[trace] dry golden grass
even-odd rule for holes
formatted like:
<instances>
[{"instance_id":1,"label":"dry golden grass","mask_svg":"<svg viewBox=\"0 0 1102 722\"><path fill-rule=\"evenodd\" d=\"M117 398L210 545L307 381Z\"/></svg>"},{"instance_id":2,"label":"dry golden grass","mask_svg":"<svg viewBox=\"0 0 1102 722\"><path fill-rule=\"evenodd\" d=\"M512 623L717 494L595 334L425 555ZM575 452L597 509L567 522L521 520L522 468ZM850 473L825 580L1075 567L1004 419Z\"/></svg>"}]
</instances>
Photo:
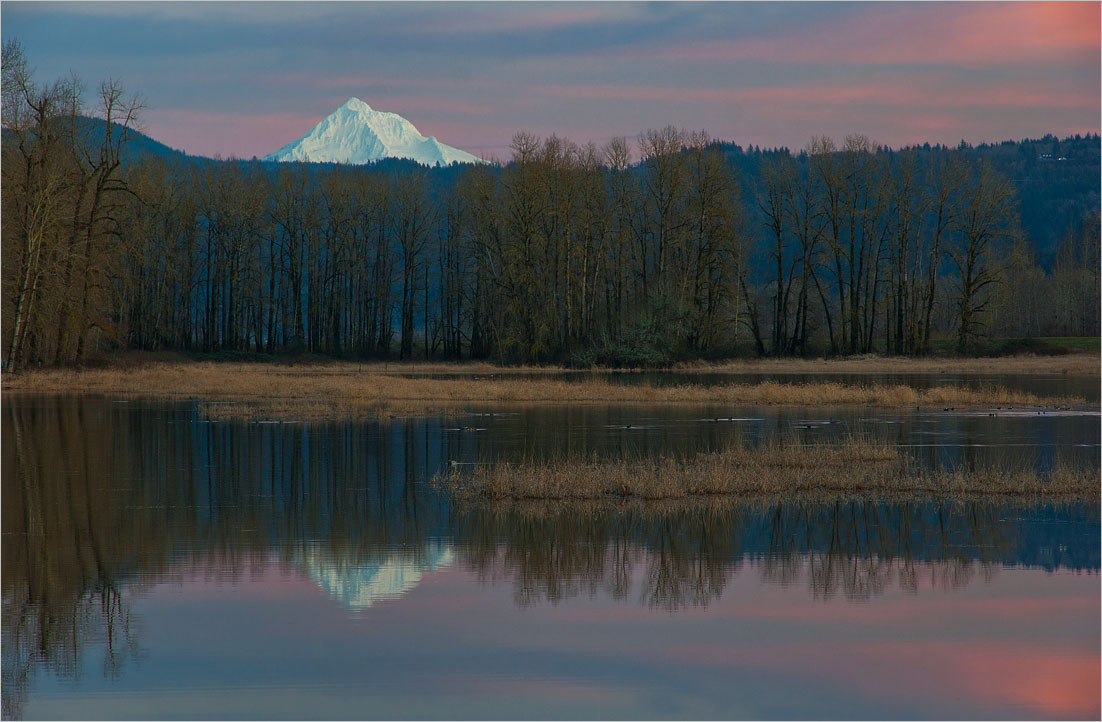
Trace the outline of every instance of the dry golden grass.
<instances>
[{"instance_id":1,"label":"dry golden grass","mask_svg":"<svg viewBox=\"0 0 1102 722\"><path fill-rule=\"evenodd\" d=\"M1032 394L995 387L977 389L947 386L919 389L904 385L850 385L834 382L789 384L774 382L704 386L691 383L691 374L681 386L619 385L597 376L570 380L518 378L507 374L475 379L408 377L405 367L362 366L352 363L290 366L252 363L185 362L152 364L131 369L52 370L3 375L4 393L75 393L127 398L195 399L207 402L206 412L215 419L287 419L313 421L367 417L441 413L464 408L538 403L748 405L924 407L1053 406L1077 402L1067 399L1038 397Z\"/></svg>"},{"instance_id":2,"label":"dry golden grass","mask_svg":"<svg viewBox=\"0 0 1102 722\"><path fill-rule=\"evenodd\" d=\"M1029 354L987 358L893 357L874 354L829 359L769 358L739 359L716 362L691 362L677 364L668 371L687 374L708 373L725 373L878 374L895 373L980 375L999 374L1048 374L1095 377L1102 371L1102 360L1097 353L1075 353L1061 356L1041 356ZM458 375L481 374L500 376L515 374L550 373L589 374L591 370L549 365L502 366L484 361L446 362L412 361L395 363L374 361L355 365L364 372L415 375ZM335 373L345 373L339 368L349 364L333 362ZM620 371L648 372L656 369L612 369Z\"/></svg>"},{"instance_id":3,"label":"dry golden grass","mask_svg":"<svg viewBox=\"0 0 1102 722\"><path fill-rule=\"evenodd\" d=\"M996 374L1048 374L1095 377L1102 371L1102 357L1093 353L1074 353L1060 356L1022 355L982 358L917 357L882 356L874 354L829 359L769 358L739 359L716 362L693 362L676 364L670 371L687 374L706 373L729 373L876 374L897 373L983 375ZM416 375L481 374L504 376L512 374L551 373L588 374L590 369L575 369L558 366L501 366L483 361L453 362L408 361L399 363L371 362L357 365L364 371L375 373L396 373ZM655 369L616 369L624 371L647 372Z\"/></svg>"},{"instance_id":4,"label":"dry golden grass","mask_svg":"<svg viewBox=\"0 0 1102 722\"><path fill-rule=\"evenodd\" d=\"M709 363L681 364L675 367L676 371L686 373L796 373L811 374L822 373L869 374L902 373L979 375L994 374L1049 374L1096 377L1100 374L1100 358L1098 354L1079 353L1060 356L1046 356L1026 355L989 358L885 357L872 354L868 355L834 359L754 359L726 361L713 364Z\"/></svg>"},{"instance_id":5,"label":"dry golden grass","mask_svg":"<svg viewBox=\"0 0 1102 722\"><path fill-rule=\"evenodd\" d=\"M1022 469L987 469L976 471L920 471L895 448L860 439L849 439L836 446L800 446L781 442L754 449L733 447L688 458L665 457L627 461L568 458L552 462L481 464L467 470L459 466L434 478L434 483L464 502L526 501L576 501L629 500L662 501L726 497L755 498L805 498L856 494L881 498L920 497L1021 497L1055 499L1097 500L1099 492L1099 471L1062 466L1043 476Z\"/></svg>"}]
</instances>

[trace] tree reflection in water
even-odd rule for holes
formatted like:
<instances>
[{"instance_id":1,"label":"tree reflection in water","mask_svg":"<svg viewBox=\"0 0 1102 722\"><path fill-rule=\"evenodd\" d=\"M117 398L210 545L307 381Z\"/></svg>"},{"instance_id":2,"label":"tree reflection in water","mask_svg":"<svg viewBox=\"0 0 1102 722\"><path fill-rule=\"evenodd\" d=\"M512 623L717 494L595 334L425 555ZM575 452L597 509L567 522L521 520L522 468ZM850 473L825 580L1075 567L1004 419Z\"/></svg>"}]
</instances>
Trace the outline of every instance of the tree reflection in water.
<instances>
[{"instance_id":1,"label":"tree reflection in water","mask_svg":"<svg viewBox=\"0 0 1102 722\"><path fill-rule=\"evenodd\" d=\"M827 599L840 595L855 601L868 600L893 586L915 593L923 583L935 588L958 588L968 584L978 574L989 580L1001 563L1014 563L1021 545L1020 530L1000 520L1008 516L1008 506L976 502L879 502L859 501L768 503L712 500L698 503L635 503L620 505L521 504L474 507L456 514L456 536L461 556L486 580L513 579L518 604L559 601L582 593L595 594L602 589L615 599L627 599L634 584L643 603L670 610L705 605L719 596L745 563L755 568L763 581L788 586L805 580L813 597ZM636 567L645 569L642 580L632 580Z\"/></svg>"},{"instance_id":2,"label":"tree reflection in water","mask_svg":"<svg viewBox=\"0 0 1102 722\"><path fill-rule=\"evenodd\" d=\"M29 682L40 669L65 677L80 674L88 651L103 649L103 670L118 675L140 651L139 625L129 611L128 598L148 586L199 568L207 576L235 579L274 562L297 569L304 559L349 570L400 558L416 567L446 556L492 583L513 583L517 604L555 603L580 595L601 595L672 611L712 603L747 566L768 584L806 584L814 598L870 599L895 585L910 592L925 586L958 588L1007 564L1098 570L1098 505L1027 507L1006 503L925 501L882 503L860 499L768 503L713 499L694 503L524 504L453 507L425 482L440 465L469 451L432 420L397 422L386 427L218 424L202 423L189 408L160 405L142 409L70 399L54 399L42 403L3 403L2 466L3 716L19 718Z\"/></svg>"}]
</instances>

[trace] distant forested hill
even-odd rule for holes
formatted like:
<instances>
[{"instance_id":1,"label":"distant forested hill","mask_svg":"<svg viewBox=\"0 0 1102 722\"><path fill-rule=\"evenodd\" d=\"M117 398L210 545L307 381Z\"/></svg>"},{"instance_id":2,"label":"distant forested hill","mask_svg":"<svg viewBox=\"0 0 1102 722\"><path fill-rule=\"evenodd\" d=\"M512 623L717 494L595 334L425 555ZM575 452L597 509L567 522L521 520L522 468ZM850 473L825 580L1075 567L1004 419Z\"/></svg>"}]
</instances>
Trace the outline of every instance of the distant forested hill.
<instances>
[{"instance_id":1,"label":"distant forested hill","mask_svg":"<svg viewBox=\"0 0 1102 722\"><path fill-rule=\"evenodd\" d=\"M1091 213L1102 207L1099 178L1102 171L1102 144L1098 135L1076 136L1061 139L1047 135L1042 138L970 146L962 144L954 149L976 160L987 160L1000 173L1010 179L1016 188L1024 234L1042 266L1050 265L1059 241L1070 230L1075 231ZM759 184L762 158L780 154L802 156L802 152L793 153L788 148L768 149L752 146L745 148L733 143L717 142L728 162L738 171L744 198L750 207ZM187 155L132 129L131 138L124 152L124 163L151 157L202 162L229 162ZM373 173L387 175L404 175L422 168L416 162L400 159L386 159L371 165ZM430 169L431 184L439 189L450 187L462 170L462 165ZM889 153L916 152L923 167L933 154L946 148L926 144L911 148L883 151ZM93 128L93 142L103 137L103 120L86 119ZM327 163L310 165L323 169L337 166Z\"/></svg>"},{"instance_id":2,"label":"distant forested hill","mask_svg":"<svg viewBox=\"0 0 1102 722\"><path fill-rule=\"evenodd\" d=\"M1042 138L971 146L963 144L955 148L967 157L990 162L999 173L1010 179L1016 188L1021 216L1021 225L1027 240L1043 266L1049 267L1059 241L1070 230L1076 230L1090 214L1098 211L1102 202L1099 179L1102 172L1100 136L1096 135L1076 136L1060 139L1048 134ZM729 161L740 173L744 193L753 193L758 184L762 159L771 154L793 155L788 148L772 149L746 148L730 143L719 143ZM913 151L918 154L921 166L926 167L932 155L945 147L926 145L886 152L895 153Z\"/></svg>"},{"instance_id":3,"label":"distant forested hill","mask_svg":"<svg viewBox=\"0 0 1102 722\"><path fill-rule=\"evenodd\" d=\"M193 156L189 156L185 153L170 147L137 130L131 128L126 131L129 138L122 148L122 159L124 163L130 163L149 158L158 158L168 160L184 160L190 158L197 160L207 160ZM81 130L87 134L88 144L92 147L98 147L102 144L107 124L102 119L94 118L82 118ZM119 124L114 123L114 134L123 131Z\"/></svg>"},{"instance_id":4,"label":"distant forested hill","mask_svg":"<svg viewBox=\"0 0 1102 722\"><path fill-rule=\"evenodd\" d=\"M1098 211L1102 202L1099 189L1100 167L1100 148L1099 135L1083 137L1077 136L1060 140L1050 136L1036 140L980 146L973 151L990 160L995 167L1014 182L1017 189L1023 229L1045 266L1049 264L1058 242L1069 230L1077 228L1090 213Z\"/></svg>"}]
</instances>

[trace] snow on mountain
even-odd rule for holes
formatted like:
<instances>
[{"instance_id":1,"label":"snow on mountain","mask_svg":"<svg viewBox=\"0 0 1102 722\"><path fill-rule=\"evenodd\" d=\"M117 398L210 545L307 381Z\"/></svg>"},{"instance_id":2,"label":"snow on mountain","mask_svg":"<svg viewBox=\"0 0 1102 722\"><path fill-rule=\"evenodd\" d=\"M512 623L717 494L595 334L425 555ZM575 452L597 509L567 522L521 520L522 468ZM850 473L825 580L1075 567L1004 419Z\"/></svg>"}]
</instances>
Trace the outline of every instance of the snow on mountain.
<instances>
[{"instance_id":1,"label":"snow on mountain","mask_svg":"<svg viewBox=\"0 0 1102 722\"><path fill-rule=\"evenodd\" d=\"M485 161L473 155L439 142L435 137L425 137L407 120L396 113L377 111L358 98L352 98L319 123L303 137L264 157L268 161L336 162L350 164L365 164L384 158L407 158L429 166L440 164L447 165L454 161L464 163L481 163Z\"/></svg>"}]
</instances>

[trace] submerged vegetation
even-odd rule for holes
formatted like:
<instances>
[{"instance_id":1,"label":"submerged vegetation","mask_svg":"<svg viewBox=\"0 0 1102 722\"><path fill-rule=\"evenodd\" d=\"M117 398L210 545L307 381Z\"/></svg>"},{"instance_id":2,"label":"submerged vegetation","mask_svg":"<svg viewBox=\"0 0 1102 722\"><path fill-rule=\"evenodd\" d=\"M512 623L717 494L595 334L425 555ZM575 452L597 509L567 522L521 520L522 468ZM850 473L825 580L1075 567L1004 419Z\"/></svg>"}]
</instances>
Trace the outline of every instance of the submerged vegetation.
<instances>
[{"instance_id":1,"label":"submerged vegetation","mask_svg":"<svg viewBox=\"0 0 1102 722\"><path fill-rule=\"evenodd\" d=\"M818 499L849 495L886 499L1016 497L1084 501L1098 499L1098 470L1061 465L1042 475L1030 469L927 470L918 467L895 447L861 438L851 438L832 446L809 446L780 440L758 448L734 446L689 457L668 456L630 460L607 460L572 457L540 462L481 464L469 469L456 467L434 478L434 483L464 502L565 501L679 500L729 496L777 499L811 498Z\"/></svg>"},{"instance_id":2,"label":"submerged vegetation","mask_svg":"<svg viewBox=\"0 0 1102 722\"><path fill-rule=\"evenodd\" d=\"M491 374L469 378L404 373L401 366L386 371L381 365L336 364L291 366L253 363L157 363L132 369L59 369L4 377L4 393L82 393L124 398L194 399L206 402L205 413L213 419L285 419L319 421L383 415L428 414L478 406L533 403L749 405L924 407L1049 407L1083 403L1077 399L1047 398L995 386L977 388L949 385L921 389L902 384L845 384L831 381L800 383L761 382L712 385L695 384L690 373L679 385L622 384L599 375L577 374L567 378L529 377L519 374Z\"/></svg>"}]
</instances>

